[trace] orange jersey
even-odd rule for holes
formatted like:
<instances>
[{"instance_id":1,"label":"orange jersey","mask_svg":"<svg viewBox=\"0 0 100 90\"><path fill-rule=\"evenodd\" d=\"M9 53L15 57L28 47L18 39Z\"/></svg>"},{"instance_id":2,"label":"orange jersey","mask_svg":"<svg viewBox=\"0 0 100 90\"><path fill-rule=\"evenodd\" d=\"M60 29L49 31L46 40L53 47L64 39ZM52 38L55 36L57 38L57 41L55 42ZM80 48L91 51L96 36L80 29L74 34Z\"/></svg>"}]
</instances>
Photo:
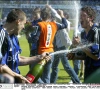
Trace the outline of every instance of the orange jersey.
<instances>
[{"instance_id":1,"label":"orange jersey","mask_svg":"<svg viewBox=\"0 0 100 90\"><path fill-rule=\"evenodd\" d=\"M41 31L41 32L40 36L39 41L38 54L40 54L44 52L53 52L54 51L53 48L53 42L55 34L57 30L57 26L55 22L45 22L43 21L38 23L40 27Z\"/></svg>"}]
</instances>

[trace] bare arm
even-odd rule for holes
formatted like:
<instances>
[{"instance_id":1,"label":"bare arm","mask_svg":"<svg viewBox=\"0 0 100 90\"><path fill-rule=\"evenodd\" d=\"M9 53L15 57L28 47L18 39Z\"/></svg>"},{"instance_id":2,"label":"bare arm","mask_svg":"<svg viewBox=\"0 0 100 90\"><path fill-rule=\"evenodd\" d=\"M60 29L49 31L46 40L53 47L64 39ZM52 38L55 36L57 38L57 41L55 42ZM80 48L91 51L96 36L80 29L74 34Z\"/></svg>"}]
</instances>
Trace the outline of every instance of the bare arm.
<instances>
[{"instance_id":1,"label":"bare arm","mask_svg":"<svg viewBox=\"0 0 100 90\"><path fill-rule=\"evenodd\" d=\"M0 65L0 73L6 73L12 76L13 77L18 79L20 83L26 83L24 82L30 83L26 78L21 75L14 72L6 65Z\"/></svg>"},{"instance_id":2,"label":"bare arm","mask_svg":"<svg viewBox=\"0 0 100 90\"><path fill-rule=\"evenodd\" d=\"M32 63L37 62L37 63L43 59L46 59L44 60L49 61L51 58L47 52L45 52L40 55L30 57L20 56L19 57L19 66L27 65Z\"/></svg>"},{"instance_id":3,"label":"bare arm","mask_svg":"<svg viewBox=\"0 0 100 90\"><path fill-rule=\"evenodd\" d=\"M88 56L93 59L95 60L99 60L98 57L91 53L90 49L87 47L83 48L81 50L83 53L83 55L78 55L77 53L79 52L75 53L77 52L72 53L72 52L67 55L68 59L74 59L72 60L76 59L80 59L81 60L86 58L86 56Z\"/></svg>"},{"instance_id":4,"label":"bare arm","mask_svg":"<svg viewBox=\"0 0 100 90\"><path fill-rule=\"evenodd\" d=\"M0 73L7 73L12 76L15 77L17 73L13 72L7 65L0 65Z\"/></svg>"},{"instance_id":5,"label":"bare arm","mask_svg":"<svg viewBox=\"0 0 100 90\"><path fill-rule=\"evenodd\" d=\"M43 59L41 55L39 55L31 57L19 56L19 66L27 65L32 63L37 62L37 63Z\"/></svg>"},{"instance_id":6,"label":"bare arm","mask_svg":"<svg viewBox=\"0 0 100 90\"><path fill-rule=\"evenodd\" d=\"M84 48L86 49L81 50L86 53L86 55L90 57L95 60L98 60L98 57L92 54L89 48Z\"/></svg>"},{"instance_id":7,"label":"bare arm","mask_svg":"<svg viewBox=\"0 0 100 90\"><path fill-rule=\"evenodd\" d=\"M70 52L72 53L68 53L66 56L68 57L68 60L84 60L86 57L86 55L82 55L80 56L74 53L74 52Z\"/></svg>"}]
</instances>

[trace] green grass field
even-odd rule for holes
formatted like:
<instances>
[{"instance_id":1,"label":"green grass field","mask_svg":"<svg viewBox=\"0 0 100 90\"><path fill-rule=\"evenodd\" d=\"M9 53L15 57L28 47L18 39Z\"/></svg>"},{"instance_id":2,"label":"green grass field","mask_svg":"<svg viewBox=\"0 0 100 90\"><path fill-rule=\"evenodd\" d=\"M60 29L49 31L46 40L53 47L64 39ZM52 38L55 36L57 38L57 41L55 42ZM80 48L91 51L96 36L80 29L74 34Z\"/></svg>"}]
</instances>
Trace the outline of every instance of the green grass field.
<instances>
[{"instance_id":1,"label":"green grass field","mask_svg":"<svg viewBox=\"0 0 100 90\"><path fill-rule=\"evenodd\" d=\"M66 71L64 69L62 65L62 63L60 63L59 66L58 78L57 83L63 84L64 83L68 83L70 81L70 77ZM29 56L29 48L28 43L25 37L26 36L21 36L23 37L19 38L19 42L22 49L22 51L21 55L24 56ZM25 76L29 70L29 66L28 65L26 66L19 66L19 68L21 72L21 74ZM69 34L72 39L73 34L73 30L71 30L71 32ZM71 66L74 67L72 65L72 61L69 61Z\"/></svg>"}]
</instances>

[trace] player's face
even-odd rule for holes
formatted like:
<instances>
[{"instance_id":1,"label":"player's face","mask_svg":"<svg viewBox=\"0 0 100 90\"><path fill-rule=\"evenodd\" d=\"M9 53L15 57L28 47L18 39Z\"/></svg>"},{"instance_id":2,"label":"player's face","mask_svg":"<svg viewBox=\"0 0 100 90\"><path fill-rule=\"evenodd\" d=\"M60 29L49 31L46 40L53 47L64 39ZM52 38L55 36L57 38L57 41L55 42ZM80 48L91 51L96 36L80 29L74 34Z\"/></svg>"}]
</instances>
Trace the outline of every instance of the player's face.
<instances>
[{"instance_id":1,"label":"player's face","mask_svg":"<svg viewBox=\"0 0 100 90\"><path fill-rule=\"evenodd\" d=\"M18 24L15 30L14 34L17 35L20 33L23 28L25 28L26 18L25 16L24 20L20 20L19 19Z\"/></svg>"},{"instance_id":2,"label":"player's face","mask_svg":"<svg viewBox=\"0 0 100 90\"><path fill-rule=\"evenodd\" d=\"M83 28L87 28L89 24L91 21L90 17L88 16L86 12L82 11L81 10L80 17L80 21L81 25Z\"/></svg>"}]
</instances>

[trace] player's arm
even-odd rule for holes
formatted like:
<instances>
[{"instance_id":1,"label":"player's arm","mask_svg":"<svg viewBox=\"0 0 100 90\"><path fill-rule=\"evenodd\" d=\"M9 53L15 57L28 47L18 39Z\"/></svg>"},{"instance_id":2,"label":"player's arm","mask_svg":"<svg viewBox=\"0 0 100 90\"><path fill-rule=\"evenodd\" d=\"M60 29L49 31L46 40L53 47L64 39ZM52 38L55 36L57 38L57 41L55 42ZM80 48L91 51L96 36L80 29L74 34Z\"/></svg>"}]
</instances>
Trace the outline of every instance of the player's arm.
<instances>
[{"instance_id":1,"label":"player's arm","mask_svg":"<svg viewBox=\"0 0 100 90\"><path fill-rule=\"evenodd\" d=\"M63 30L61 29L67 28L67 23L66 18L65 18L62 10L58 10L58 12L62 19L62 23L56 23L58 28L58 30Z\"/></svg>"},{"instance_id":2,"label":"player's arm","mask_svg":"<svg viewBox=\"0 0 100 90\"><path fill-rule=\"evenodd\" d=\"M97 44L98 45L94 44L96 45L91 46L91 48L89 48L87 47L82 49L82 50L86 55L95 60L100 60L98 58L100 57L99 54L99 45Z\"/></svg>"},{"instance_id":3,"label":"player's arm","mask_svg":"<svg viewBox=\"0 0 100 90\"><path fill-rule=\"evenodd\" d=\"M55 9L50 5L46 5L47 8L49 8L55 17L56 18L60 20L61 22L61 17Z\"/></svg>"},{"instance_id":4,"label":"player's arm","mask_svg":"<svg viewBox=\"0 0 100 90\"><path fill-rule=\"evenodd\" d=\"M18 79L21 83L25 82L30 83L26 78L21 75L14 72L6 65L0 65L0 73L6 73L12 76L13 77Z\"/></svg>"},{"instance_id":5,"label":"player's arm","mask_svg":"<svg viewBox=\"0 0 100 90\"><path fill-rule=\"evenodd\" d=\"M19 66L28 65L28 64L37 63L43 59L46 59L44 60L49 61L51 59L51 55L50 57L48 52L45 52L40 55L33 56L31 57L19 56Z\"/></svg>"}]
</instances>

